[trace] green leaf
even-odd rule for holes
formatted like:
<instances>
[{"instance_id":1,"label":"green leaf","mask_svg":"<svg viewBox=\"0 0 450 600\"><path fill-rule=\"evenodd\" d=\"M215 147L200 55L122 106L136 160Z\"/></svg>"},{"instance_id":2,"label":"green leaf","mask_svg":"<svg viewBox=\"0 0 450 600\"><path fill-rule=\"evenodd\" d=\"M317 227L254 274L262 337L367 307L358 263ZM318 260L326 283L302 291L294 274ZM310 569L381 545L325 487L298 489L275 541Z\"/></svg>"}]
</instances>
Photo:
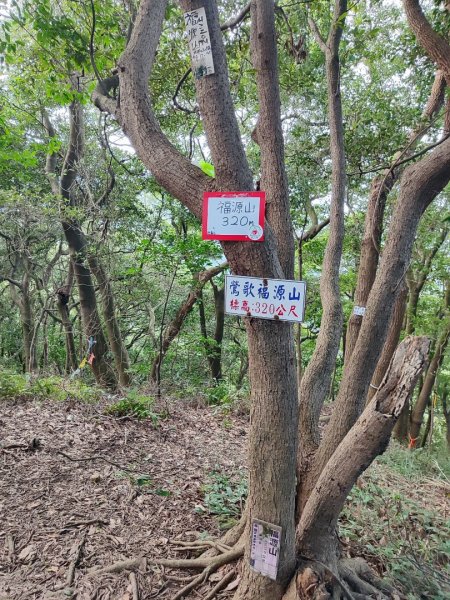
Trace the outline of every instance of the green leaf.
<instances>
[{"instance_id":1,"label":"green leaf","mask_svg":"<svg viewBox=\"0 0 450 600\"><path fill-rule=\"evenodd\" d=\"M203 160L199 160L199 166L204 173L211 177L215 177L215 170L213 165Z\"/></svg>"}]
</instances>

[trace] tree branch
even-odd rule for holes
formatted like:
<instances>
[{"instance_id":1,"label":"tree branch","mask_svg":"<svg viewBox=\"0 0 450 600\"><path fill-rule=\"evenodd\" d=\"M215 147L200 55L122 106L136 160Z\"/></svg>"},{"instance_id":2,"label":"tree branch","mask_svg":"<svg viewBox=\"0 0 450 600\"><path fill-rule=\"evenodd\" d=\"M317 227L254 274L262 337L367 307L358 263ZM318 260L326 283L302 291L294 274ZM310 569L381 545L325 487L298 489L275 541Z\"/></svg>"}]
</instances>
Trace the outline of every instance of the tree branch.
<instances>
[{"instance_id":1,"label":"tree branch","mask_svg":"<svg viewBox=\"0 0 450 600\"><path fill-rule=\"evenodd\" d=\"M419 0L403 0L405 12L409 25L413 31L419 43L428 55L444 73L447 83L450 87L450 45L444 38L434 31L424 14L420 5Z\"/></svg>"}]
</instances>

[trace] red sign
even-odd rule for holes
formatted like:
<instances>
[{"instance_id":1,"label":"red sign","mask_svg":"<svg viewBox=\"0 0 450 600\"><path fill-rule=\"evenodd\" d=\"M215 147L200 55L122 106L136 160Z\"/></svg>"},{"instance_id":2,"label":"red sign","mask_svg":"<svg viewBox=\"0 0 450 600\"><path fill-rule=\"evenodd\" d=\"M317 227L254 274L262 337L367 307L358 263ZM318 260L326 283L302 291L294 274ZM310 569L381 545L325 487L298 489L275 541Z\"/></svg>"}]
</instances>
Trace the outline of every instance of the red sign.
<instances>
[{"instance_id":1,"label":"red sign","mask_svg":"<svg viewBox=\"0 0 450 600\"><path fill-rule=\"evenodd\" d=\"M259 191L257 192L205 192L203 202L202 238L206 240L245 241L256 241L260 242L264 240L265 196L265 192Z\"/></svg>"}]
</instances>

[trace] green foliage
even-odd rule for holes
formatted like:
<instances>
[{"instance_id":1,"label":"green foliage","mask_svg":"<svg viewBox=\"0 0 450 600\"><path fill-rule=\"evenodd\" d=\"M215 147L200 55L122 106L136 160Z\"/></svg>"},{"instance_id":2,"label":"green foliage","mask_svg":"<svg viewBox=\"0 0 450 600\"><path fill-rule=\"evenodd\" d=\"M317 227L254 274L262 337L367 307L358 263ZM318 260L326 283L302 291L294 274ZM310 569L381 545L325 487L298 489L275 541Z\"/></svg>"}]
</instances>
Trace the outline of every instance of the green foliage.
<instances>
[{"instance_id":1,"label":"green foliage","mask_svg":"<svg viewBox=\"0 0 450 600\"><path fill-rule=\"evenodd\" d=\"M30 399L64 401L70 399L82 402L92 402L100 399L100 392L97 388L88 385L79 380L69 380L58 376L42 377L33 380L28 376L15 373L9 370L0 370L0 399L11 399L20 397Z\"/></svg>"},{"instance_id":2,"label":"green foliage","mask_svg":"<svg viewBox=\"0 0 450 600\"><path fill-rule=\"evenodd\" d=\"M151 419L154 425L156 426L162 416L153 410L155 400L153 397L141 394L137 390L132 390L127 393L127 395L109 406L105 409L105 413L117 417L126 417L135 418L139 420Z\"/></svg>"},{"instance_id":3,"label":"green foliage","mask_svg":"<svg viewBox=\"0 0 450 600\"><path fill-rule=\"evenodd\" d=\"M247 496L247 482L246 478L242 473L238 473L235 477L231 478L217 470L209 474L207 480L203 485L201 489L204 494L204 505L209 513L217 516L220 525L224 528L231 527L235 520L242 512L244 503Z\"/></svg>"},{"instance_id":4,"label":"green foliage","mask_svg":"<svg viewBox=\"0 0 450 600\"><path fill-rule=\"evenodd\" d=\"M6 370L0 370L0 399L5 399L18 397L27 395L28 387L28 383L26 377L23 375Z\"/></svg>"}]
</instances>

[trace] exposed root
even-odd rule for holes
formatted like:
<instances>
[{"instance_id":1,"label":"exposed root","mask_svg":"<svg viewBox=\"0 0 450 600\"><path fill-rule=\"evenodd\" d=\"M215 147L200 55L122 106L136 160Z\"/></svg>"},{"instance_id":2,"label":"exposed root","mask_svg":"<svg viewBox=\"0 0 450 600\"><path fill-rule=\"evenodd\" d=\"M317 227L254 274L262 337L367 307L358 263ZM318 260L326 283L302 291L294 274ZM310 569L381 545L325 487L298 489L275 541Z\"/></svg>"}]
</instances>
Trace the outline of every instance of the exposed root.
<instances>
[{"instance_id":1,"label":"exposed root","mask_svg":"<svg viewBox=\"0 0 450 600\"><path fill-rule=\"evenodd\" d=\"M236 575L236 571L234 569L230 571L222 578L205 598L204 600L213 600L218 592L227 586L233 579Z\"/></svg>"},{"instance_id":2,"label":"exposed root","mask_svg":"<svg viewBox=\"0 0 450 600\"><path fill-rule=\"evenodd\" d=\"M133 570L140 567L145 559L144 557L140 557L136 558L123 561L119 561L105 567L100 568L96 568L89 571L86 576L88 578L105 574L114 573L118 573L124 570Z\"/></svg>"},{"instance_id":3,"label":"exposed root","mask_svg":"<svg viewBox=\"0 0 450 600\"><path fill-rule=\"evenodd\" d=\"M222 553L215 556L203 556L199 558L191 559L148 559L148 561L156 565L176 569L201 569L201 573L185 580L186 584L183 588L176 593L171 600L179 600L188 594L194 589L206 581L210 575L226 564L231 563L240 558L244 552L244 545L240 544L235 547L225 551L221 549ZM120 561L99 569L92 570L86 575L89 577L112 573L118 573L124 570L133 570L139 567L146 560L143 556L138 558ZM217 585L213 589L207 597L213 599L217 592L227 585L232 578L234 571L232 571L230 576L228 572ZM203 546L190 543L183 549L195 549L197 550ZM171 576L166 576L168 579L180 581L180 578L176 578ZM134 579L137 587L137 582L135 578Z\"/></svg>"},{"instance_id":4,"label":"exposed root","mask_svg":"<svg viewBox=\"0 0 450 600\"><path fill-rule=\"evenodd\" d=\"M302 565L295 578L295 585L292 583L282 600L367 600L371 598L379 600L389 600L395 591L391 586L377 577L363 559L344 559L338 562L338 569L337 573L319 561L305 561Z\"/></svg>"},{"instance_id":5,"label":"exposed root","mask_svg":"<svg viewBox=\"0 0 450 600\"><path fill-rule=\"evenodd\" d=\"M185 551L192 550L190 551L206 550L212 548L216 550L221 553L227 552L231 550L230 546L220 543L220 541L204 540L197 540L188 542L177 540L172 541L178 545L172 548L175 551Z\"/></svg>"},{"instance_id":6,"label":"exposed root","mask_svg":"<svg viewBox=\"0 0 450 600\"><path fill-rule=\"evenodd\" d=\"M132 596L133 600L139 600L139 590L136 576L134 573L130 573L129 577L131 586Z\"/></svg>"}]
</instances>

